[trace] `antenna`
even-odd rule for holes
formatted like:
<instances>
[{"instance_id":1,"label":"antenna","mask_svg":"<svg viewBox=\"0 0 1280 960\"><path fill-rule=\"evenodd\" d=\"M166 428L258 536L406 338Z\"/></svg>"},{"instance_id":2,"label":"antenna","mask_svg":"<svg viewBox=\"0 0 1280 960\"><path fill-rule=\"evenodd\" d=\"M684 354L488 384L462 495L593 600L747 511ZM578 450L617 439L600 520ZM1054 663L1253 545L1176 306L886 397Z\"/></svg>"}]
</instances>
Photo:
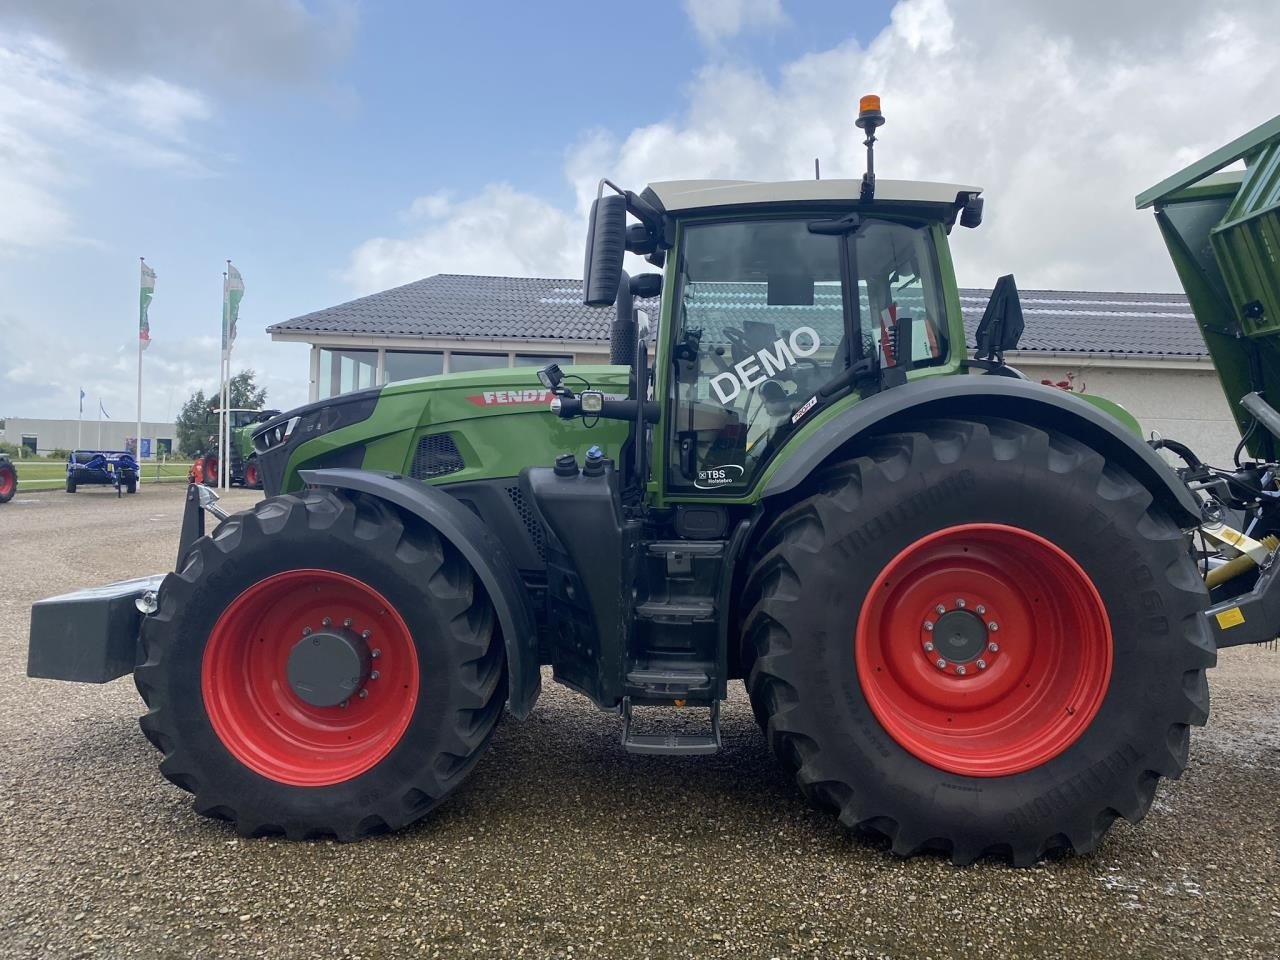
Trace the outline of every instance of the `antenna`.
<instances>
[{"instance_id":1,"label":"antenna","mask_svg":"<svg viewBox=\"0 0 1280 960\"><path fill-rule=\"evenodd\" d=\"M816 156L814 159L814 170L815 180L821 180L820 173L819 160Z\"/></svg>"},{"instance_id":2,"label":"antenna","mask_svg":"<svg viewBox=\"0 0 1280 960\"><path fill-rule=\"evenodd\" d=\"M876 141L875 130L886 122L881 112L879 95L869 94L861 97L859 103L859 115L854 125L866 131L866 139L863 141L867 151L867 168L862 179L860 201L869 202L874 199L875 182L873 146Z\"/></svg>"}]
</instances>

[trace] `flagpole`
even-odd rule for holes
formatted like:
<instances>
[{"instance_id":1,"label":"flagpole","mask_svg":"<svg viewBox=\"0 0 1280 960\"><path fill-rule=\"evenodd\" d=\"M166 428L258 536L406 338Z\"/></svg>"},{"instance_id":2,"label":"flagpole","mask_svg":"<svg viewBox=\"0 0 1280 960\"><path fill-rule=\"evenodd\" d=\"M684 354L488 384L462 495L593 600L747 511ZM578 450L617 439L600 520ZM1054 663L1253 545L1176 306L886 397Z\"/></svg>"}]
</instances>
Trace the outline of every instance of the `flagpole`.
<instances>
[{"instance_id":1,"label":"flagpole","mask_svg":"<svg viewBox=\"0 0 1280 960\"><path fill-rule=\"evenodd\" d=\"M102 450L102 422L103 408L100 396L98 423L98 430L97 449Z\"/></svg>"},{"instance_id":2,"label":"flagpole","mask_svg":"<svg viewBox=\"0 0 1280 960\"><path fill-rule=\"evenodd\" d=\"M141 326L140 324L137 346L137 394L136 415L135 454L139 470L139 480L142 475L142 375L143 343ZM140 267L145 269L145 258L140 256ZM141 483L137 483L136 492L141 492Z\"/></svg>"},{"instance_id":3,"label":"flagpole","mask_svg":"<svg viewBox=\"0 0 1280 960\"><path fill-rule=\"evenodd\" d=\"M228 310L228 275L224 270L223 279L222 331L220 410L218 421L218 485L225 491L228 485L227 481L226 430L229 389L229 377Z\"/></svg>"},{"instance_id":4,"label":"flagpole","mask_svg":"<svg viewBox=\"0 0 1280 960\"><path fill-rule=\"evenodd\" d=\"M82 433L83 405L84 393L82 387L79 390L77 429L77 450L81 448L82 444Z\"/></svg>"}]
</instances>

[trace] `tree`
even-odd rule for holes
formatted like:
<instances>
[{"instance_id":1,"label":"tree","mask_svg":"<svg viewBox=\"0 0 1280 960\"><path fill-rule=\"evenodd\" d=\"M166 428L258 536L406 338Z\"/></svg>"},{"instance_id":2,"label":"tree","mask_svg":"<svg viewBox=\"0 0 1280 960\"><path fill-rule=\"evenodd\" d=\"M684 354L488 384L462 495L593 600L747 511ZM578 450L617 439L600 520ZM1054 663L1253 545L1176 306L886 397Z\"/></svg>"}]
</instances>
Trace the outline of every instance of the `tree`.
<instances>
[{"instance_id":1,"label":"tree","mask_svg":"<svg viewBox=\"0 0 1280 960\"><path fill-rule=\"evenodd\" d=\"M176 420L176 439L180 453L186 457L210 451L216 442L217 424L218 395L207 396L202 389L197 389L184 404ZM233 376L230 382L230 408L261 410L265 404L267 392L266 387L258 387L255 382L256 372L249 368Z\"/></svg>"}]
</instances>

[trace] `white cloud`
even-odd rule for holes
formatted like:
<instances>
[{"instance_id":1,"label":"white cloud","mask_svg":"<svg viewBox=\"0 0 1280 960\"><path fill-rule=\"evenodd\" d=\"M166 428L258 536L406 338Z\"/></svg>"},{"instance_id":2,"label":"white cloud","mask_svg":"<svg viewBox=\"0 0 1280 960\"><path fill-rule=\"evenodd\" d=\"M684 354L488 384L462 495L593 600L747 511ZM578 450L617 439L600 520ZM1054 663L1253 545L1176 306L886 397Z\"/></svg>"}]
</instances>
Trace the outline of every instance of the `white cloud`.
<instances>
[{"instance_id":1,"label":"white cloud","mask_svg":"<svg viewBox=\"0 0 1280 960\"><path fill-rule=\"evenodd\" d=\"M420 232L405 239L379 237L364 242L354 251L347 278L360 292L371 292L406 283L436 273L500 273L513 276L570 276L580 272L582 252L573 252L581 231L578 219L536 197L518 191L507 184L492 184L475 197L453 203L439 194L417 199L410 207L410 214L432 221Z\"/></svg>"},{"instance_id":2,"label":"white cloud","mask_svg":"<svg viewBox=\"0 0 1280 960\"><path fill-rule=\"evenodd\" d=\"M780 26L786 19L780 0L684 0L685 11L696 31L705 43L714 44L721 40L733 37L749 29L757 29Z\"/></svg>"},{"instance_id":3,"label":"white cloud","mask_svg":"<svg viewBox=\"0 0 1280 960\"><path fill-rule=\"evenodd\" d=\"M70 62L62 49L44 39L0 33L0 192L5 208L0 220L0 256L21 248L36 248L73 238L73 218L61 196L81 181L93 160L113 156L135 165L191 173L204 173L203 162L187 142L188 125L206 119L212 111L208 101L198 92L147 75L125 83L87 73Z\"/></svg>"},{"instance_id":4,"label":"white cloud","mask_svg":"<svg viewBox=\"0 0 1280 960\"><path fill-rule=\"evenodd\" d=\"M1271 39L1280 34L1280 5L1271 0L1242 0L1217 9L1186 0L1146 0L1118 5L1087 0L1093 18L1053 0L1035 0L994 10L983 0L901 0L883 31L864 47L851 38L786 64L775 81L749 68L713 60L696 75L679 116L623 134L589 131L568 153L564 172L578 199L574 210L564 210L506 187L492 187L466 200L431 201L431 226L410 240L371 240L356 251L349 276L364 291L446 270L579 276L585 212L601 175L638 190L649 180L705 177L808 178L816 155L826 177L860 175L864 153L853 122L859 93L880 92L888 120L877 147L877 172L883 178L952 180L986 187L986 222L978 231L956 230L952 240L961 284L986 285L1001 273L1015 272L1022 287L1177 290L1177 282L1149 213L1134 211L1133 195L1276 113L1280 68ZM745 21L718 8L722 33ZM689 5L696 25L711 7Z\"/></svg>"}]
</instances>

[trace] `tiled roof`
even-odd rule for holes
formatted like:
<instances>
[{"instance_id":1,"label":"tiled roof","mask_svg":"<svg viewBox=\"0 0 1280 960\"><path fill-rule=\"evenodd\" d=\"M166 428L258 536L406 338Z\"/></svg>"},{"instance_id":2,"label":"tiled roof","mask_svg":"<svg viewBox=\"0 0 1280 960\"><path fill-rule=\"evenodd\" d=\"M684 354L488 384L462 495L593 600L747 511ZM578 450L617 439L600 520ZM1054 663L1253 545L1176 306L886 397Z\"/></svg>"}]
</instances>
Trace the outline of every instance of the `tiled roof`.
<instances>
[{"instance_id":1,"label":"tiled roof","mask_svg":"<svg viewBox=\"0 0 1280 960\"><path fill-rule=\"evenodd\" d=\"M368 337L538 339L600 343L606 341L614 312L581 304L581 280L441 274L269 326L271 333L355 335ZM1031 353L1049 352L1202 358L1208 355L1185 296L1178 294L1029 290L1019 290L1026 324L1020 350ZM970 344L991 290L964 287L959 292ZM638 305L657 315L657 301L638 301Z\"/></svg>"}]
</instances>

